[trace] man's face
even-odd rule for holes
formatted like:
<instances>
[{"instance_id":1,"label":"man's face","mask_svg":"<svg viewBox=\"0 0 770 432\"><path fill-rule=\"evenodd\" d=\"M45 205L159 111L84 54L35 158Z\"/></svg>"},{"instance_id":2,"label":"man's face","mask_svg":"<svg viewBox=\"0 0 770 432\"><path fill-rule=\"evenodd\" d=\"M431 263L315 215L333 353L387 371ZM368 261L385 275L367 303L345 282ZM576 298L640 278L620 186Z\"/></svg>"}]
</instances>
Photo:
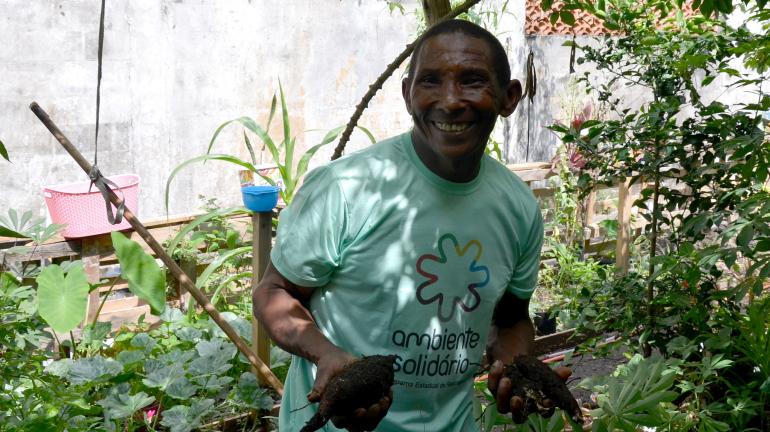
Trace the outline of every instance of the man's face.
<instances>
[{"instance_id":1,"label":"man's face","mask_svg":"<svg viewBox=\"0 0 770 432\"><path fill-rule=\"evenodd\" d=\"M491 49L484 40L459 33L449 33L435 36L425 42L411 72L411 83L404 79L402 90L408 111L414 119L414 140L416 146L427 146L438 158L454 160L483 152L498 115L508 116L512 113L521 94L521 88L517 81L501 84L497 82L493 65Z\"/></svg>"}]
</instances>

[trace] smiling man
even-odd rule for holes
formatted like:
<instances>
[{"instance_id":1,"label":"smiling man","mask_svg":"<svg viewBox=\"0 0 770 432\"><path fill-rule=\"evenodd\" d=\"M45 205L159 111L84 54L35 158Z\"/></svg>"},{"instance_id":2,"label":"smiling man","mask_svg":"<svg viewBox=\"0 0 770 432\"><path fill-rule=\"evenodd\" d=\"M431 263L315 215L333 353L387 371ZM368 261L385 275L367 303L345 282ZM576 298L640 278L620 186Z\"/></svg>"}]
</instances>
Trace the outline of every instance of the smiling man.
<instances>
[{"instance_id":1,"label":"smiling man","mask_svg":"<svg viewBox=\"0 0 770 432\"><path fill-rule=\"evenodd\" d=\"M280 431L298 431L317 409L316 405L332 376L356 357L378 354L395 356L395 386L378 402L332 419L334 426L350 430L405 431L474 431L478 429L473 414L473 376L479 369L485 349L492 366L489 381L501 412L516 411L521 400L511 400L511 382L502 376L502 364L531 349L535 334L528 313L529 298L535 286L543 236L542 216L529 187L484 151L497 118L512 114L521 96L520 82L510 79L509 62L499 41L487 31L469 22L452 20L431 28L415 49L402 90L407 109L414 121L414 129L310 172L294 201L281 213L277 240L266 275L253 293L255 313L277 345L294 354L280 411Z\"/></svg>"}]
</instances>

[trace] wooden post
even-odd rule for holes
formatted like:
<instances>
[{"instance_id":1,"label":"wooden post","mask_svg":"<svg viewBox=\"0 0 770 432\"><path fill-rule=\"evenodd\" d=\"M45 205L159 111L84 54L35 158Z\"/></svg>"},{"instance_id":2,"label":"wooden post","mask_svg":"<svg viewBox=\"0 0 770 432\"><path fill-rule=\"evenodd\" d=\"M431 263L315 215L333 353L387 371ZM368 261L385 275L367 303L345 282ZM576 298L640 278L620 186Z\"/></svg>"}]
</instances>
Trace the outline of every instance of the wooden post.
<instances>
[{"instance_id":1,"label":"wooden post","mask_svg":"<svg viewBox=\"0 0 770 432\"><path fill-rule=\"evenodd\" d=\"M195 283L197 279L197 261L194 257L193 259L182 259L179 263L181 269L189 278L191 282ZM190 294L181 282L177 282L177 292L179 300L180 310L184 312L187 312L189 302L191 298Z\"/></svg>"},{"instance_id":2,"label":"wooden post","mask_svg":"<svg viewBox=\"0 0 770 432\"><path fill-rule=\"evenodd\" d=\"M81 246L82 262L88 283L93 284L99 283L100 279L100 252L98 236L82 237ZM100 290L97 288L89 293L86 320L84 325L94 321L101 300L100 295Z\"/></svg>"},{"instance_id":3,"label":"wooden post","mask_svg":"<svg viewBox=\"0 0 770 432\"><path fill-rule=\"evenodd\" d=\"M618 203L618 220L616 250L616 268L619 275L626 275L628 271L630 255L631 230L630 226L631 210L633 199L630 189L631 178L626 178L618 187L619 192Z\"/></svg>"},{"instance_id":4,"label":"wooden post","mask_svg":"<svg viewBox=\"0 0 770 432\"><path fill-rule=\"evenodd\" d=\"M256 289L266 270L269 260L272 243L272 212L261 212L252 214L252 221L253 233L252 244L253 248L252 269L252 288ZM265 330L259 322L252 315L252 329L253 339L252 344L257 355L266 366L270 367L270 358L271 342Z\"/></svg>"}]
</instances>

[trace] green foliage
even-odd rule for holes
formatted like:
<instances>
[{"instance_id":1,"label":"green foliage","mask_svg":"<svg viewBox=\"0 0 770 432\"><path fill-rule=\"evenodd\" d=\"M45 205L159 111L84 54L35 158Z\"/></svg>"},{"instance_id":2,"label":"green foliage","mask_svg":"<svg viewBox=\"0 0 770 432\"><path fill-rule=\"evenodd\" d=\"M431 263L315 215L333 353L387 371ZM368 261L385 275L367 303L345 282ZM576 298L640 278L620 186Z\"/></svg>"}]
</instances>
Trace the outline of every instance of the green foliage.
<instances>
[{"instance_id":1,"label":"green foliage","mask_svg":"<svg viewBox=\"0 0 770 432\"><path fill-rule=\"evenodd\" d=\"M147 301L153 313L159 315L166 307L165 298L165 273L151 256L144 251L139 244L127 238L119 232L115 231L111 234L114 249L121 265L121 276L129 282L129 290L142 299Z\"/></svg>"},{"instance_id":2,"label":"green foliage","mask_svg":"<svg viewBox=\"0 0 770 432\"><path fill-rule=\"evenodd\" d=\"M28 238L33 240L36 244L40 244L48 240L57 234L65 225L55 224L45 225L45 218L33 218L33 211L25 211L20 217L16 210L12 208L7 211L7 217L0 215L0 236L16 238Z\"/></svg>"},{"instance_id":3,"label":"green foliage","mask_svg":"<svg viewBox=\"0 0 770 432\"><path fill-rule=\"evenodd\" d=\"M82 264L78 262L77 264L70 265L66 274L60 266L53 265L43 268L36 280L38 287L38 307L40 315L51 327L55 331L61 333L69 332L85 319L88 300L89 286Z\"/></svg>"},{"instance_id":4,"label":"green foliage","mask_svg":"<svg viewBox=\"0 0 770 432\"><path fill-rule=\"evenodd\" d=\"M598 407L590 413L593 419L592 432L619 431L636 432L639 425L654 428L665 426L668 418L666 413L670 402L676 398L677 393L670 390L675 380L674 370L666 368L666 363L660 358L651 358L643 359L640 355L636 355L625 365L619 367L611 377L600 377L584 381L581 385L600 393L597 398Z\"/></svg>"},{"instance_id":5,"label":"green foliage","mask_svg":"<svg viewBox=\"0 0 770 432\"><path fill-rule=\"evenodd\" d=\"M564 6L590 11L612 28L625 31L620 37L604 39L604 44L579 46L582 53L579 63L592 62L606 81L587 74L582 80L613 117L566 126L557 124L552 127L567 145L576 146L585 157L587 170L577 183L584 187L616 183L627 177L646 185L635 205L646 221L644 254L636 255L630 274L578 293L576 302L587 324L598 332L617 331L631 343L639 343L647 354L655 348L667 357L667 369L673 372L673 387L682 393L651 417L627 417L619 408L624 382L605 395L603 410L594 414L607 419L601 427L631 430L654 421L658 430L764 430L763 413L769 409L767 396L761 390L766 379L766 316L757 312L766 302L762 289L770 273L770 197L766 187L770 157L767 121L761 115L770 108L770 98L762 95L730 105L702 96L704 87L717 79L731 79L733 91L750 91L767 78L757 55L762 55L764 34L750 33L744 27L732 28L711 12L728 10L725 2L695 2L705 16L686 18L671 2L651 1L639 2L609 1L589 5L570 1ZM629 108L618 98L618 90L628 86L646 97L638 108ZM766 24L769 17L761 3L749 6L750 13ZM751 74L734 69L740 61L756 70Z\"/></svg>"}]
</instances>

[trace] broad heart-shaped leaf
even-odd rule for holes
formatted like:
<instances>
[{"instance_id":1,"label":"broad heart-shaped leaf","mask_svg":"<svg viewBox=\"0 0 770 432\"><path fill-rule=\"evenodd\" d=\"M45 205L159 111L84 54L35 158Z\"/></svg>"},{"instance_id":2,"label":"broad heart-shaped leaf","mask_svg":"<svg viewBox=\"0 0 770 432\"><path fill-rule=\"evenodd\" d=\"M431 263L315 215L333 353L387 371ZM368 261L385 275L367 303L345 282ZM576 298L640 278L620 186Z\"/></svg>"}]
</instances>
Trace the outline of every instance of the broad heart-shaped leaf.
<instances>
[{"instance_id":1,"label":"broad heart-shaped leaf","mask_svg":"<svg viewBox=\"0 0 770 432\"><path fill-rule=\"evenodd\" d=\"M101 381L115 376L122 372L123 368L122 364L112 359L107 359L97 355L97 356L78 359L73 361L72 365L66 374L66 378L76 385Z\"/></svg>"},{"instance_id":2,"label":"broad heart-shaped leaf","mask_svg":"<svg viewBox=\"0 0 770 432\"><path fill-rule=\"evenodd\" d=\"M184 377L180 377L171 382L165 389L166 394L171 397L182 400L187 400L197 392L198 386L191 383L188 379Z\"/></svg>"},{"instance_id":3,"label":"broad heart-shaped leaf","mask_svg":"<svg viewBox=\"0 0 770 432\"><path fill-rule=\"evenodd\" d=\"M136 363L145 359L145 352L138 350L130 350L128 351L124 351L120 352L117 356L117 360L125 366L129 364Z\"/></svg>"},{"instance_id":4,"label":"broad heart-shaped leaf","mask_svg":"<svg viewBox=\"0 0 770 432\"><path fill-rule=\"evenodd\" d=\"M38 310L41 316L51 327L55 331L61 333L69 332L86 318L89 286L82 264L70 267L66 275L59 265L47 266L42 270L36 280L38 285Z\"/></svg>"},{"instance_id":5,"label":"broad heart-shaped leaf","mask_svg":"<svg viewBox=\"0 0 770 432\"><path fill-rule=\"evenodd\" d=\"M203 375L201 376L195 377L191 380L199 385L204 391L211 392L217 392L221 391L224 387L226 385L233 381L233 378L228 376Z\"/></svg>"},{"instance_id":6,"label":"broad heart-shaped leaf","mask_svg":"<svg viewBox=\"0 0 770 432\"><path fill-rule=\"evenodd\" d=\"M146 378L141 381L147 386L160 389L161 391L165 391L170 384L178 379L184 377L184 371L180 365L171 365L149 373Z\"/></svg>"},{"instance_id":7,"label":"broad heart-shaped leaf","mask_svg":"<svg viewBox=\"0 0 770 432\"><path fill-rule=\"evenodd\" d=\"M165 273L150 255L144 252L139 244L125 237L122 233L116 231L111 233L112 240L121 268L122 277L129 282L129 290L149 304L153 314L158 315L165 309Z\"/></svg>"},{"instance_id":8,"label":"broad heart-shaped leaf","mask_svg":"<svg viewBox=\"0 0 770 432\"><path fill-rule=\"evenodd\" d=\"M189 432L199 425L202 417L210 410L214 403L212 399L196 400L191 406L179 405L173 407L163 412L160 424L169 428L170 432Z\"/></svg>"},{"instance_id":9,"label":"broad heart-shaped leaf","mask_svg":"<svg viewBox=\"0 0 770 432\"><path fill-rule=\"evenodd\" d=\"M254 374L250 372L244 372L240 377L235 390L235 394L236 398L244 403L247 407L259 410L267 410L271 409L274 403L273 399L269 395L265 388L260 387Z\"/></svg>"},{"instance_id":10,"label":"broad heart-shaped leaf","mask_svg":"<svg viewBox=\"0 0 770 432\"><path fill-rule=\"evenodd\" d=\"M117 419L129 417L139 410L151 404L156 399L143 392L138 393L133 395L119 392L112 392L107 397L97 402L105 409L105 417L111 419Z\"/></svg>"}]
</instances>

